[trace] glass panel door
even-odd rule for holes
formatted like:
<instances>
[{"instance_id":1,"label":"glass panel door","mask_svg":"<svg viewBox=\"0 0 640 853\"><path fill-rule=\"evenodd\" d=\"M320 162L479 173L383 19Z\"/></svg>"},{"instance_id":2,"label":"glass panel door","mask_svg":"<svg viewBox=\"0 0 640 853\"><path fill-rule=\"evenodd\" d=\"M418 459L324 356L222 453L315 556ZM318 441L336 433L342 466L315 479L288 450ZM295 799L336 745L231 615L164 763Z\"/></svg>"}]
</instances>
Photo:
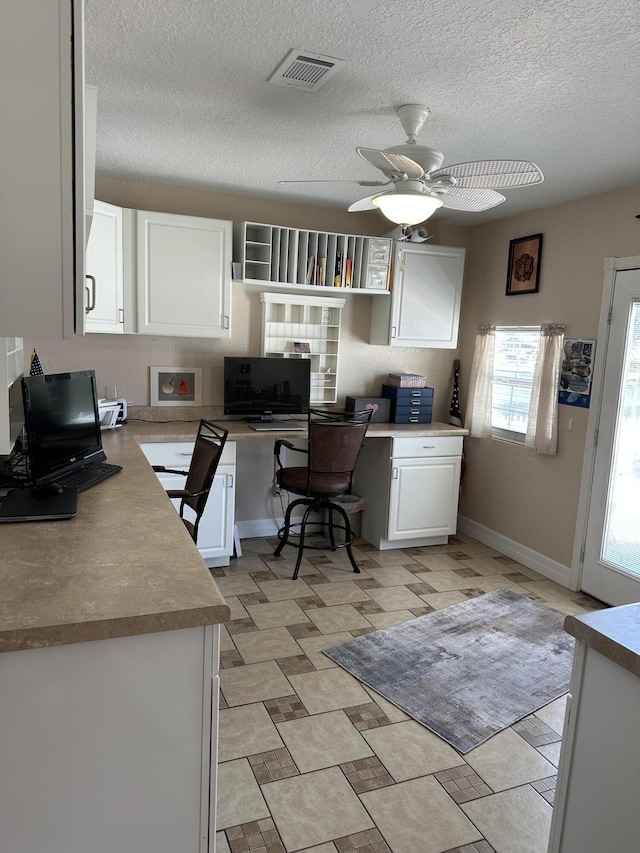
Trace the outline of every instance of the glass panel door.
<instances>
[{"instance_id":1,"label":"glass panel door","mask_svg":"<svg viewBox=\"0 0 640 853\"><path fill-rule=\"evenodd\" d=\"M605 360L604 365L596 363L596 369L604 372L592 485L585 543L581 588L598 599L613 605L640 602L640 269L619 270L615 276L609 335L605 351L599 353Z\"/></svg>"}]
</instances>

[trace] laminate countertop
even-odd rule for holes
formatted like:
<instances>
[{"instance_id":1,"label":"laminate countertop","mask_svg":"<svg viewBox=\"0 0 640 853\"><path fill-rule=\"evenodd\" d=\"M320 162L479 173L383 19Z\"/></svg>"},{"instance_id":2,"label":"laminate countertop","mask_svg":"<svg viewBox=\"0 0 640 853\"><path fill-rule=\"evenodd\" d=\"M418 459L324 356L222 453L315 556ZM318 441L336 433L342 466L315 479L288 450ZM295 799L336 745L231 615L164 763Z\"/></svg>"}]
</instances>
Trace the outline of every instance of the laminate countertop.
<instances>
[{"instance_id":1,"label":"laminate countertop","mask_svg":"<svg viewBox=\"0 0 640 853\"><path fill-rule=\"evenodd\" d=\"M134 429L128 426L103 433L103 444L109 461L124 466L122 471L80 495L78 515L69 520L0 524L0 651L4 652L150 633L224 622L230 618L229 608L183 524L138 445ZM165 431L164 440L181 440L183 429ZM196 425L190 425L187 435L194 436Z\"/></svg>"},{"instance_id":2,"label":"laminate countertop","mask_svg":"<svg viewBox=\"0 0 640 853\"><path fill-rule=\"evenodd\" d=\"M103 443L109 461L124 466L121 472L79 495L79 511L76 517L65 521L0 524L0 652L67 644L221 623L229 620L230 610L198 551L138 445L141 441L193 441L199 421L142 419L130 420L125 426L103 433ZM373 424L369 426L368 437L467 435L467 431L444 424ZM256 432L240 421L223 421L229 432L228 440L269 440L304 435L299 432Z\"/></svg>"},{"instance_id":3,"label":"laminate countertop","mask_svg":"<svg viewBox=\"0 0 640 853\"><path fill-rule=\"evenodd\" d=\"M578 640L635 675L640 677L640 604L631 604L601 610L578 616L569 615L565 618L564 629Z\"/></svg>"}]
</instances>

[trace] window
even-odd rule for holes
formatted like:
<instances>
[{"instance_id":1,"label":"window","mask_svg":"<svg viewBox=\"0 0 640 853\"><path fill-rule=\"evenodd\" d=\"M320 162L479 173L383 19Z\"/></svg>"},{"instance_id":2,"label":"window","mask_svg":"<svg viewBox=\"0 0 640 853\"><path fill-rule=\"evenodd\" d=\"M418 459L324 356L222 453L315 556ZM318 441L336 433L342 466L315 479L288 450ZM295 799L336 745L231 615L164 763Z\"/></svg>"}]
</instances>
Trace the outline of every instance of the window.
<instances>
[{"instance_id":1,"label":"window","mask_svg":"<svg viewBox=\"0 0 640 853\"><path fill-rule=\"evenodd\" d=\"M492 392L491 423L491 433L493 437L523 443L526 433L537 358L540 345L540 327L499 327L495 328L495 347Z\"/></svg>"},{"instance_id":2,"label":"window","mask_svg":"<svg viewBox=\"0 0 640 853\"><path fill-rule=\"evenodd\" d=\"M493 325L482 325L478 327L471 375L466 424L470 435L477 438L501 438L523 444L538 453L554 455L557 451L557 409L560 369L563 351L564 325L557 323L544 323L539 327L497 327Z\"/></svg>"}]
</instances>

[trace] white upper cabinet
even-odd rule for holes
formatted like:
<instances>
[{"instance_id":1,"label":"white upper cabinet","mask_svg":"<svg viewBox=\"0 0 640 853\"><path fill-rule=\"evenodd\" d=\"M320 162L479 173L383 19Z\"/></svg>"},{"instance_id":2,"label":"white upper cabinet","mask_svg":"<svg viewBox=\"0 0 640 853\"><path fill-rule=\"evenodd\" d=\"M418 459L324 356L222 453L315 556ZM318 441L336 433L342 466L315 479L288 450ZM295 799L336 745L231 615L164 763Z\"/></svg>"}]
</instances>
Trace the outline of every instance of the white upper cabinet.
<instances>
[{"instance_id":1,"label":"white upper cabinet","mask_svg":"<svg viewBox=\"0 0 640 853\"><path fill-rule=\"evenodd\" d=\"M228 221L145 211L136 211L136 256L137 332L144 334L195 337L226 338L231 337L231 279L232 223Z\"/></svg>"},{"instance_id":2,"label":"white upper cabinet","mask_svg":"<svg viewBox=\"0 0 640 853\"><path fill-rule=\"evenodd\" d=\"M84 105L83 15L82 0L3 0L0 18L2 45L0 52L0 195L0 335L48 339L71 338L76 331L82 332L84 312L84 252L85 248L84 147L83 109Z\"/></svg>"},{"instance_id":3,"label":"white upper cabinet","mask_svg":"<svg viewBox=\"0 0 640 853\"><path fill-rule=\"evenodd\" d=\"M464 249L397 241L395 245L393 266L391 300L376 300L372 306L371 330L370 343L382 345L455 349L457 345L465 253Z\"/></svg>"},{"instance_id":4,"label":"white upper cabinet","mask_svg":"<svg viewBox=\"0 0 640 853\"><path fill-rule=\"evenodd\" d=\"M131 213L119 207L95 200L93 211L93 219L86 252L85 330L89 332L124 333L124 291L123 216Z\"/></svg>"}]
</instances>

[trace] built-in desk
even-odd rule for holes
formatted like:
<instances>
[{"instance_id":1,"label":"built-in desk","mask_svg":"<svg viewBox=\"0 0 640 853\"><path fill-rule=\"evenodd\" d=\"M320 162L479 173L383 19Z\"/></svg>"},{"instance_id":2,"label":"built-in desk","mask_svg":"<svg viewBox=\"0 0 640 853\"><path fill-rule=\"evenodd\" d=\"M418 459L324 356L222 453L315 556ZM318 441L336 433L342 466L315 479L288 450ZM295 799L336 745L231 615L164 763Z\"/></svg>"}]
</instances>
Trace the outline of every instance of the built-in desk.
<instances>
[{"instance_id":1,"label":"built-in desk","mask_svg":"<svg viewBox=\"0 0 640 853\"><path fill-rule=\"evenodd\" d=\"M360 526L362 536L381 550L385 549L442 544L456 529L462 442L468 431L442 423L417 424L371 423L368 428L365 444L355 471L353 492L364 498L365 504ZM230 523L236 525L241 538L274 535L282 523L282 505L273 497L273 443L280 438L287 438L295 444L306 442L306 432L276 431L261 432L250 429L245 422L215 419L229 429L228 443L236 444L237 475L234 479L236 518ZM145 448L145 452L152 461L164 461L153 453L153 442L193 442L198 423L157 423L149 421L132 421L126 427ZM233 551L232 536L228 535L226 548L214 550L203 541L202 554L206 557L210 554L216 558L207 561L209 565L227 565ZM214 491L215 512L229 514L228 504ZM265 515L257 518L251 512L257 504Z\"/></svg>"}]
</instances>

